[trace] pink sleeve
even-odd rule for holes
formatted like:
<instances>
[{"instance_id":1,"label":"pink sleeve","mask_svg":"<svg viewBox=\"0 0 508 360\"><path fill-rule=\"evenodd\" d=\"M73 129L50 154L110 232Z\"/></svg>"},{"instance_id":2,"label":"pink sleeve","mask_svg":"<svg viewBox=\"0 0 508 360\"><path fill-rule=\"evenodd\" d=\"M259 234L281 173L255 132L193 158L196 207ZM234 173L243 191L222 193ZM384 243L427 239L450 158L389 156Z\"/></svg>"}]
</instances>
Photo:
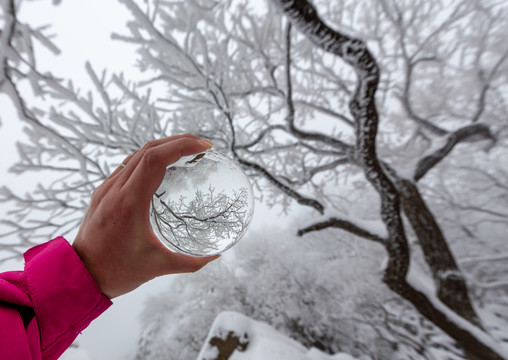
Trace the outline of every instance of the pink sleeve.
<instances>
[{"instance_id":1,"label":"pink sleeve","mask_svg":"<svg viewBox=\"0 0 508 360\"><path fill-rule=\"evenodd\" d=\"M111 301L102 293L69 243L64 238L60 237L47 243L31 248L24 254L25 262L24 271L10 272L0 274L0 358L4 360L17 359L57 359L71 344L80 332L111 305Z\"/></svg>"}]
</instances>

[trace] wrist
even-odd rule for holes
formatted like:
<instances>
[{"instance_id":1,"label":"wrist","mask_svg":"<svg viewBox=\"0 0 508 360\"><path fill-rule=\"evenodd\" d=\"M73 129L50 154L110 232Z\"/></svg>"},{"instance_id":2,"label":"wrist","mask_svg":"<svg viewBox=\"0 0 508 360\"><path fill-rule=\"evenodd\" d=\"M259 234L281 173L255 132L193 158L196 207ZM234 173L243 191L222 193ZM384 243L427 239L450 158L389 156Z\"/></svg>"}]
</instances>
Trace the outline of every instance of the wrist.
<instances>
[{"instance_id":1,"label":"wrist","mask_svg":"<svg viewBox=\"0 0 508 360\"><path fill-rule=\"evenodd\" d=\"M102 293L110 299L114 298L108 288L107 283L104 278L103 273L100 268L97 264L97 261L94 261L94 256L90 254L90 251L84 246L83 246L82 242L77 239L76 238L72 245L73 248L88 272Z\"/></svg>"}]
</instances>

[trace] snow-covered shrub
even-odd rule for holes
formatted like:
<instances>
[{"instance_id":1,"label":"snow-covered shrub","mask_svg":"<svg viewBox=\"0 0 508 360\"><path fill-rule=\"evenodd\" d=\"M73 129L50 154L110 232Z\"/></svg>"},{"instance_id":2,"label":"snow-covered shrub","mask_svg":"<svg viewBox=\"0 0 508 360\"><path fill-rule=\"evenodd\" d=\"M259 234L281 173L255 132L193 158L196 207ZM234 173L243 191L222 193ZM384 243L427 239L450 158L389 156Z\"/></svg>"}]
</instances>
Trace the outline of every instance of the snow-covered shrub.
<instances>
[{"instance_id":1,"label":"snow-covered shrub","mask_svg":"<svg viewBox=\"0 0 508 360\"><path fill-rule=\"evenodd\" d=\"M329 353L347 352L362 359L393 359L393 354L402 349L389 346L382 346L383 338L375 329L379 324L368 319L362 311L366 306L379 306L391 296L379 280L382 257L382 248L362 242L355 242L350 235L340 238L337 233L312 234L302 238L292 235L290 229L270 228L262 232L254 230L219 261L211 264L196 274L182 275L175 279L170 288L147 300L143 317L143 331L136 359L194 359L202 346L213 320L220 312L229 310L240 312L254 319L265 322L309 348L315 347ZM371 261L377 257L380 261Z\"/></svg>"}]
</instances>

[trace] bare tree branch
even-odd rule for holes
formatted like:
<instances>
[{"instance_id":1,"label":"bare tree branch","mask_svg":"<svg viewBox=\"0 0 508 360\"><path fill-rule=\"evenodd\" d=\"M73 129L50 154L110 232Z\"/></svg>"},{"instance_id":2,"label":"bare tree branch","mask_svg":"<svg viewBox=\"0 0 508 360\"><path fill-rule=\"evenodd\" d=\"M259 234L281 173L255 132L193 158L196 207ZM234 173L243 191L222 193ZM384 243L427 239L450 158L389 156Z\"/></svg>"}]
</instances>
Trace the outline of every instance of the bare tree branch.
<instances>
[{"instance_id":1,"label":"bare tree branch","mask_svg":"<svg viewBox=\"0 0 508 360\"><path fill-rule=\"evenodd\" d=\"M425 176L425 174L446 157L453 149L456 145L462 142L467 142L483 140L491 140L495 142L496 139L486 124L473 124L461 128L450 134L447 139L446 144L432 153L419 160L413 177L415 181L418 181Z\"/></svg>"},{"instance_id":2,"label":"bare tree branch","mask_svg":"<svg viewBox=\"0 0 508 360\"><path fill-rule=\"evenodd\" d=\"M338 228L344 230L353 234L380 244L383 245L385 244L387 240L377 235L372 233L367 230L348 220L332 217L325 221L319 222L301 229L297 232L298 236L302 236L305 234L316 231L320 231L329 228Z\"/></svg>"},{"instance_id":3,"label":"bare tree branch","mask_svg":"<svg viewBox=\"0 0 508 360\"><path fill-rule=\"evenodd\" d=\"M288 196L296 200L299 204L312 207L320 213L323 214L324 210L324 206L318 201L304 196L275 178L274 176L261 166L255 163L241 158L237 158L238 163L246 168L250 168L263 175L269 182Z\"/></svg>"}]
</instances>

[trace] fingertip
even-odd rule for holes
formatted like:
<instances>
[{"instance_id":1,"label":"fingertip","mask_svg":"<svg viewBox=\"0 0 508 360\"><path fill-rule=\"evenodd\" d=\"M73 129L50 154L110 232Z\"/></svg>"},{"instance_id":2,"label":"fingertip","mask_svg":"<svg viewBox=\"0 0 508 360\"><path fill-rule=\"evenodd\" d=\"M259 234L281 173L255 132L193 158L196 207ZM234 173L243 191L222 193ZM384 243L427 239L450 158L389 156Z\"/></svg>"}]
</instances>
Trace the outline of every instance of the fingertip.
<instances>
[{"instance_id":1,"label":"fingertip","mask_svg":"<svg viewBox=\"0 0 508 360\"><path fill-rule=\"evenodd\" d=\"M207 264L216 260L222 256L219 253L218 255L208 256L190 256L195 259L196 262L203 264L203 266Z\"/></svg>"},{"instance_id":2,"label":"fingertip","mask_svg":"<svg viewBox=\"0 0 508 360\"><path fill-rule=\"evenodd\" d=\"M216 260L220 258L222 256L219 254L217 255L206 257L204 258L206 262L206 264L207 264Z\"/></svg>"},{"instance_id":3,"label":"fingertip","mask_svg":"<svg viewBox=\"0 0 508 360\"><path fill-rule=\"evenodd\" d=\"M202 145L207 149L211 148L212 146L213 148L214 143L212 141L205 139L200 139L198 142Z\"/></svg>"},{"instance_id":4,"label":"fingertip","mask_svg":"<svg viewBox=\"0 0 508 360\"><path fill-rule=\"evenodd\" d=\"M195 271L199 270L207 265L212 262L216 260L222 256L219 253L218 255L202 257L201 256L193 257L194 259L195 265L199 268Z\"/></svg>"}]
</instances>

